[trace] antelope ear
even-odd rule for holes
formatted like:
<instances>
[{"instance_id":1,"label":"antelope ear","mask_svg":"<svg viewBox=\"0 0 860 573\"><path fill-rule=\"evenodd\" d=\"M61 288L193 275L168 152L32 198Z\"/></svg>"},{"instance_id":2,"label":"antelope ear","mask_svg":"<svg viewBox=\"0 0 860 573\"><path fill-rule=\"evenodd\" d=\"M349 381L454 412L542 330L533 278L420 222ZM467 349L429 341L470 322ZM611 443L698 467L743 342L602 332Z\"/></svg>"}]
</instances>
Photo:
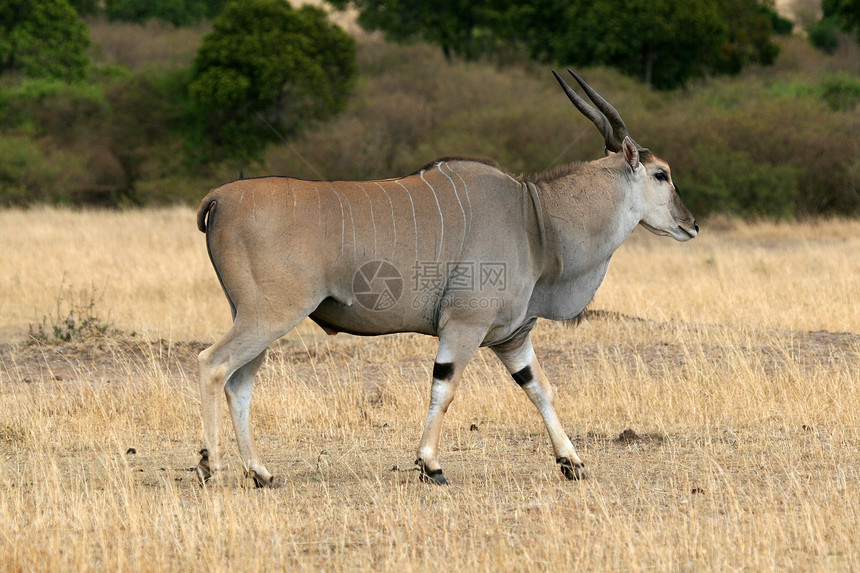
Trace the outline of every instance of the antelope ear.
<instances>
[{"instance_id":1,"label":"antelope ear","mask_svg":"<svg viewBox=\"0 0 860 573\"><path fill-rule=\"evenodd\" d=\"M633 172L636 172L639 167L639 154L637 146L629 136L626 136L622 143L622 150L624 154L625 161Z\"/></svg>"}]
</instances>

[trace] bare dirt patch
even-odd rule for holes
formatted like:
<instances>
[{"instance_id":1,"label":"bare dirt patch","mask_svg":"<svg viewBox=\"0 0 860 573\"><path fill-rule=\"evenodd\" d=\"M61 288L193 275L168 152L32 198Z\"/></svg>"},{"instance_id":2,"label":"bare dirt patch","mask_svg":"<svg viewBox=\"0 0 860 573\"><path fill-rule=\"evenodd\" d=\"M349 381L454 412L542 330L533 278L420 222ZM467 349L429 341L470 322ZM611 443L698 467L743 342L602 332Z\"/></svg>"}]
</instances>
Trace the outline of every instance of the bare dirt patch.
<instances>
[{"instance_id":1,"label":"bare dirt patch","mask_svg":"<svg viewBox=\"0 0 860 573\"><path fill-rule=\"evenodd\" d=\"M727 362L742 356L753 361L769 376L790 370L808 372L847 365L857 365L860 360L860 334L819 330L811 332L772 329L757 330L742 343L736 344L721 338L738 329L726 326L655 321L603 310L585 312L584 322L611 323L628 327L640 333L645 341L635 338L608 345L600 341L586 341L564 348L536 348L544 368L551 372L564 370L570 364L596 362L608 357L632 370L643 369L651 374L664 372L668 366L683 371L687 365L702 357L715 363ZM135 376L149 373L155 367L169 377L196 379L197 355L212 343L197 341L142 340L118 332L109 337L92 337L66 342L43 343L32 339L17 343L0 343L0 371L8 380L32 383L86 378L92 382L133 381ZM373 379L388 367L374 358L374 350L386 344L386 338L369 339L338 335L337 344L309 347L294 340L283 341L269 350L266 366L271 369L274 364L289 364L300 377L315 376L314 364L322 359L344 364L362 361L361 372L366 387L372 389L379 386ZM429 353L423 360L414 358L405 360L404 365L416 374L433 359ZM681 340L676 337L680 329L696 340Z\"/></svg>"},{"instance_id":2,"label":"bare dirt patch","mask_svg":"<svg viewBox=\"0 0 860 573\"><path fill-rule=\"evenodd\" d=\"M209 345L199 342L169 342L164 340L148 341L119 336L115 338L88 339L49 344L32 341L0 344L0 371L8 379L28 383L36 383L53 381L86 380L94 383L133 382L135 376L150 373L154 366L169 376L178 377L192 377L196 371L197 354Z\"/></svg>"}]
</instances>

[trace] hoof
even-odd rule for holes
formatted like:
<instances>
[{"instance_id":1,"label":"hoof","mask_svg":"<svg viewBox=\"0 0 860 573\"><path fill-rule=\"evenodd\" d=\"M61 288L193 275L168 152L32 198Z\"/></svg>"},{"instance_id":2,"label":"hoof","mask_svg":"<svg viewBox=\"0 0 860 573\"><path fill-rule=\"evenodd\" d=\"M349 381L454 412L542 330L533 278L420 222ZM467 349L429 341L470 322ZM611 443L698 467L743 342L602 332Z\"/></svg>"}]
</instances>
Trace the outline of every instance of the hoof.
<instances>
[{"instance_id":1,"label":"hoof","mask_svg":"<svg viewBox=\"0 0 860 573\"><path fill-rule=\"evenodd\" d=\"M196 468L196 474L200 485L203 486L212 478L212 472L209 463L208 449L200 449L201 458Z\"/></svg>"},{"instance_id":2,"label":"hoof","mask_svg":"<svg viewBox=\"0 0 860 573\"><path fill-rule=\"evenodd\" d=\"M573 464L567 457L561 457L556 460L564 476L569 480L583 480L588 478L585 472L583 463Z\"/></svg>"},{"instance_id":3,"label":"hoof","mask_svg":"<svg viewBox=\"0 0 860 573\"><path fill-rule=\"evenodd\" d=\"M249 471L246 475L253 478L254 483L256 488L280 488L284 486L283 481L279 479L275 479L274 476L271 476L267 479L260 477L257 473L253 471Z\"/></svg>"},{"instance_id":4,"label":"hoof","mask_svg":"<svg viewBox=\"0 0 860 573\"><path fill-rule=\"evenodd\" d=\"M420 472L420 480L424 483L439 485L448 485L448 482L444 476L441 469L429 470L421 459L417 459L414 463L419 466Z\"/></svg>"}]
</instances>

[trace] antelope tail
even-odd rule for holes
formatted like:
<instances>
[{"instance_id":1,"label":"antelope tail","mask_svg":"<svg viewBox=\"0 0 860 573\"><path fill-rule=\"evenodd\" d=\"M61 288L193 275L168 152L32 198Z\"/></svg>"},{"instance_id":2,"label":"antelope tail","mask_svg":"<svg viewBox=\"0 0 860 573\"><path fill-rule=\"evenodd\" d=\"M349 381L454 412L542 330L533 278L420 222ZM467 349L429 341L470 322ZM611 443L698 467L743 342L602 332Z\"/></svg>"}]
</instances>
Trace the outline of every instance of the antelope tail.
<instances>
[{"instance_id":1,"label":"antelope tail","mask_svg":"<svg viewBox=\"0 0 860 573\"><path fill-rule=\"evenodd\" d=\"M212 198L206 201L202 204L197 214L197 226L200 231L206 233L206 241L208 254L220 284L230 306L232 316L235 321L236 311L235 304L224 283L219 266L216 261L213 255L210 243L210 234L208 231L212 229L213 220L217 207L217 199Z\"/></svg>"},{"instance_id":2,"label":"antelope tail","mask_svg":"<svg viewBox=\"0 0 860 573\"><path fill-rule=\"evenodd\" d=\"M207 223L211 224L212 217L217 206L217 199L210 199L202 204L197 213L197 225L199 230L205 233L207 230Z\"/></svg>"}]
</instances>

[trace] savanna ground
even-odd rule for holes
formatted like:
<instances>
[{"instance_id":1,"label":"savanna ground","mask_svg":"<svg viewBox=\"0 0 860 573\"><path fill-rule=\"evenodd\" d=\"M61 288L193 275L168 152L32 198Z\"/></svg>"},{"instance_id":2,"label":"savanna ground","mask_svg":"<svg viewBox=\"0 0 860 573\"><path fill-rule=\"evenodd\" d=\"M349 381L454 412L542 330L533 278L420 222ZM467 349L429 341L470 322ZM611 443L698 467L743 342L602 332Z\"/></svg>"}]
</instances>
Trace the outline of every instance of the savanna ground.
<instances>
[{"instance_id":1,"label":"savanna ground","mask_svg":"<svg viewBox=\"0 0 860 573\"><path fill-rule=\"evenodd\" d=\"M272 471L287 482L280 490L254 490L243 476L229 425L225 428L229 487L200 489L191 471L201 440L194 356L229 327L229 314L190 208L130 211L0 210L0 570L467 570L860 570L860 391L860 309L860 222L834 220L800 223L704 222L700 238L683 245L639 231L619 251L586 320L578 327L540 322L534 335L536 349L556 387L559 412L590 472L587 482L568 483L558 471L538 413L489 352L481 351L470 365L445 423L440 459L452 486L435 488L420 483L412 463L426 410L435 344L432 338L409 335L376 338L330 337L306 323L274 346L256 382L252 419L261 453ZM55 339L72 308L78 327L68 342Z\"/></svg>"}]
</instances>

